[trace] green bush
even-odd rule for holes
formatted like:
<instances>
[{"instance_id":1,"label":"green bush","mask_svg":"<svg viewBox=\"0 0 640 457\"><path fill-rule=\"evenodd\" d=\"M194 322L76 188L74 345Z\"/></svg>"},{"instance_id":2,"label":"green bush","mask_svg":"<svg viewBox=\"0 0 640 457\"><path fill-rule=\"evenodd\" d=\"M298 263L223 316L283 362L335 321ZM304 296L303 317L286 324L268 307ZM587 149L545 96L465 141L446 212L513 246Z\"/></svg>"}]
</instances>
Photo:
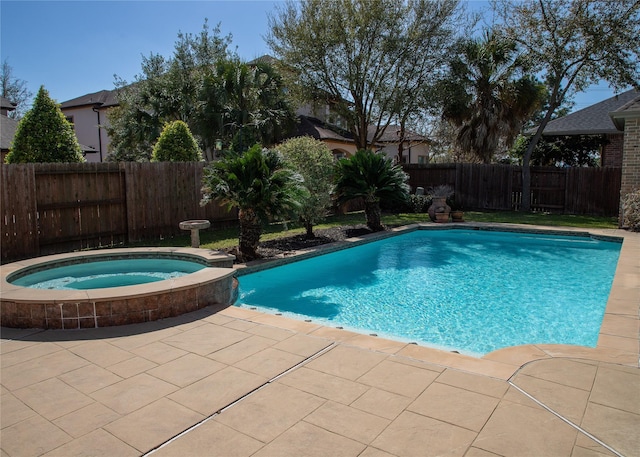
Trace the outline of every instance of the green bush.
<instances>
[{"instance_id":1,"label":"green bush","mask_svg":"<svg viewBox=\"0 0 640 457\"><path fill-rule=\"evenodd\" d=\"M34 101L32 109L26 113L18 125L10 150L5 159L6 163L66 163L85 162L72 125L65 117L56 103L42 85Z\"/></svg>"},{"instance_id":2,"label":"green bush","mask_svg":"<svg viewBox=\"0 0 640 457\"><path fill-rule=\"evenodd\" d=\"M624 195L622 202L623 216L623 225L633 231L640 231L640 189Z\"/></svg>"},{"instance_id":3,"label":"green bush","mask_svg":"<svg viewBox=\"0 0 640 457\"><path fill-rule=\"evenodd\" d=\"M178 120L165 125L163 130L158 140L153 149L151 162L179 162L202 161L203 157L196 141L186 123Z\"/></svg>"},{"instance_id":4,"label":"green bush","mask_svg":"<svg viewBox=\"0 0 640 457\"><path fill-rule=\"evenodd\" d=\"M333 188L333 170L335 165L333 155L324 142L305 136L290 139L281 144L278 148L286 160L292 164L295 169L304 179L303 186L308 190L308 194L302 201L302 207L300 211L300 217L306 229L308 238L313 238L313 226L324 220L331 203L331 192Z\"/></svg>"},{"instance_id":5,"label":"green bush","mask_svg":"<svg viewBox=\"0 0 640 457\"><path fill-rule=\"evenodd\" d=\"M409 197L408 208L410 212L415 213L426 213L428 209L432 202L432 198L428 195L423 195L411 194Z\"/></svg>"}]
</instances>

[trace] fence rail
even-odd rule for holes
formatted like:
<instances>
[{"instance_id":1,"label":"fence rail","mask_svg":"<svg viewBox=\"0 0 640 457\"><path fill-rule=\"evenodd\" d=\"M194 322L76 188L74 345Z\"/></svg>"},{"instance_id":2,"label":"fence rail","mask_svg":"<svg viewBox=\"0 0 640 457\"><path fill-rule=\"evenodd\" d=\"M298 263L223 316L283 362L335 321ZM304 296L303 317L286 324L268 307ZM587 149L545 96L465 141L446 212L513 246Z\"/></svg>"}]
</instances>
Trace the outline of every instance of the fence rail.
<instances>
[{"instance_id":1,"label":"fence rail","mask_svg":"<svg viewBox=\"0 0 640 457\"><path fill-rule=\"evenodd\" d=\"M237 213L214 204L199 206L204 163L167 163L18 164L1 166L1 259L5 262L54 253L165 238L180 234L179 221L191 219L208 219L214 227L228 225L237 219ZM621 168L541 168L533 167L531 171L532 209L576 214L616 216L618 212ZM522 192L521 168L507 165L441 164L435 165L405 165L411 187L429 188L442 184L451 185L464 208L470 210L510 210L519 208Z\"/></svg>"}]
</instances>

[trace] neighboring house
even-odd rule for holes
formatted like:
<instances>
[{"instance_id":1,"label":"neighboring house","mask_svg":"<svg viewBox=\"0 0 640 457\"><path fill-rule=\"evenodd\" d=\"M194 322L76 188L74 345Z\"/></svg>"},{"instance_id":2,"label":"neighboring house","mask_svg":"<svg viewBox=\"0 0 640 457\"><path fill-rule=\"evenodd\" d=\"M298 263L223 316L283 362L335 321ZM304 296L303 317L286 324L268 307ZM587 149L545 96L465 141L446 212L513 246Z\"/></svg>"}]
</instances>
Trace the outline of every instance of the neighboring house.
<instances>
[{"instance_id":1,"label":"neighboring house","mask_svg":"<svg viewBox=\"0 0 640 457\"><path fill-rule=\"evenodd\" d=\"M0 96L0 144L1 160L3 164L5 157L9 150L14 138L18 123L18 121L8 117L9 111L14 111L17 105L4 97Z\"/></svg>"},{"instance_id":2,"label":"neighboring house","mask_svg":"<svg viewBox=\"0 0 640 457\"><path fill-rule=\"evenodd\" d=\"M118 104L115 90L103 90L66 101L61 104L61 110L73 125L79 142L94 149L85 153L85 157L88 162L106 161L110 140L105 128L108 124L107 111ZM310 136L325 142L336 158L349 156L357 151L351 134L346 129L346 122L332 110L330 101L321 101L315 104L307 104L295 110L299 121L297 130L293 136ZM402 163L427 163L429 159L429 143L427 138L414 132L407 131L402 145L403 152ZM378 151L383 151L390 158L398 162L398 151L400 142L398 126L390 125L381 139L372 147ZM265 62L273 65L277 60L270 56L266 55L247 63ZM373 137L373 129L369 133L369 138Z\"/></svg>"},{"instance_id":3,"label":"neighboring house","mask_svg":"<svg viewBox=\"0 0 640 457\"><path fill-rule=\"evenodd\" d=\"M382 136L372 148L377 151L384 152L386 156L395 162L399 161L398 155L401 142L403 151L402 163L429 163L429 142L427 138L412 131L405 131L404 141L400 141L400 128L396 125L389 125ZM336 159L352 156L357 150L351 133L338 126L330 124L314 117L298 115L299 122L297 130L293 136L309 136L324 142L331 151ZM369 138L373 137L375 127L370 127Z\"/></svg>"},{"instance_id":4,"label":"neighboring house","mask_svg":"<svg viewBox=\"0 0 640 457\"><path fill-rule=\"evenodd\" d=\"M106 112L112 107L117 106L116 91L103 90L63 102L60 106L61 110L74 127L75 132L87 162L102 162L106 160L110 141L105 128L108 124Z\"/></svg>"},{"instance_id":5,"label":"neighboring house","mask_svg":"<svg viewBox=\"0 0 640 457\"><path fill-rule=\"evenodd\" d=\"M618 129L623 132L623 148L621 164L622 168L620 197L623 197L629 193L640 189L640 94L636 92L635 97L620 107L610 113L610 118ZM622 226L623 220L623 212L621 207L619 219L619 225Z\"/></svg>"},{"instance_id":6,"label":"neighboring house","mask_svg":"<svg viewBox=\"0 0 640 457\"><path fill-rule=\"evenodd\" d=\"M639 93L634 88L620 94L563 117L550 121L545 128L543 135L548 136L595 135L604 135L609 142L600 151L601 167L621 167L624 134L617 129L610 114L636 98Z\"/></svg>"},{"instance_id":7,"label":"neighboring house","mask_svg":"<svg viewBox=\"0 0 640 457\"><path fill-rule=\"evenodd\" d=\"M428 138L410 130L405 129L404 138L401 142L401 127L393 124L388 126L376 145L376 149L384 152L390 158L397 162L413 164L429 164L430 142ZM399 157L399 147L402 142L402 158ZM370 128L370 138L372 137L375 129Z\"/></svg>"}]
</instances>

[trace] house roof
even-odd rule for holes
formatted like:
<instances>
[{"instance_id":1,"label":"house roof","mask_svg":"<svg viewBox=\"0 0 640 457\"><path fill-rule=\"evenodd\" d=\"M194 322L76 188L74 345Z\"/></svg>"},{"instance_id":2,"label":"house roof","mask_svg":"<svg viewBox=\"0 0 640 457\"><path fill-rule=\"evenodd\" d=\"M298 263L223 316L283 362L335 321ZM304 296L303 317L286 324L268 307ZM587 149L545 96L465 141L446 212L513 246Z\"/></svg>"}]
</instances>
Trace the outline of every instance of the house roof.
<instances>
[{"instance_id":1,"label":"house roof","mask_svg":"<svg viewBox=\"0 0 640 457\"><path fill-rule=\"evenodd\" d=\"M266 54L252 60L246 63L250 66L255 65L259 63L263 63L271 65L275 65L279 63L281 61L270 55Z\"/></svg>"},{"instance_id":2,"label":"house roof","mask_svg":"<svg viewBox=\"0 0 640 457\"><path fill-rule=\"evenodd\" d=\"M621 107L614 111L609 114L613 122L618 129L624 131L625 120L629 118L640 118L640 95L637 95L636 97L625 104Z\"/></svg>"},{"instance_id":3,"label":"house roof","mask_svg":"<svg viewBox=\"0 0 640 457\"><path fill-rule=\"evenodd\" d=\"M548 123L542 135L569 135L592 134L613 134L620 133L614 124L609 114L618 109L638 96L638 91L632 89L583 109L553 120Z\"/></svg>"},{"instance_id":4,"label":"house roof","mask_svg":"<svg viewBox=\"0 0 640 457\"><path fill-rule=\"evenodd\" d=\"M97 92L88 94L66 101L61 104L61 109L79 107L84 106L97 105L101 107L117 106L118 104L115 90L104 90Z\"/></svg>"},{"instance_id":5,"label":"house roof","mask_svg":"<svg viewBox=\"0 0 640 457\"><path fill-rule=\"evenodd\" d=\"M5 151L9 150L10 146L13 141L17 127L19 121L16 120L3 115L0 118L0 150Z\"/></svg>"},{"instance_id":6,"label":"house roof","mask_svg":"<svg viewBox=\"0 0 640 457\"><path fill-rule=\"evenodd\" d=\"M5 110L14 110L18 104L11 101L3 96L0 96L0 109Z\"/></svg>"},{"instance_id":7,"label":"house roof","mask_svg":"<svg viewBox=\"0 0 640 457\"><path fill-rule=\"evenodd\" d=\"M316 139L323 140L330 140L346 142L354 142L351 134L345 131L339 133L325 123L316 118L307 116L298 116L299 122L296 131L296 136L310 136Z\"/></svg>"},{"instance_id":8,"label":"house roof","mask_svg":"<svg viewBox=\"0 0 640 457\"><path fill-rule=\"evenodd\" d=\"M351 133L345 130L340 129L334 126L330 126L316 118L305 116L299 116L299 123L296 132L296 136L309 136L321 140L329 140L353 143L353 137ZM388 126L383 134L378 140L377 144L388 143L399 143L399 137L400 127L392 124ZM405 141L428 141L428 138L412 131L406 129L405 134ZM368 133L369 141L375 133L375 126L369 126Z\"/></svg>"},{"instance_id":9,"label":"house roof","mask_svg":"<svg viewBox=\"0 0 640 457\"><path fill-rule=\"evenodd\" d=\"M401 127L394 124L390 124L386 129L378 141L380 143L398 143L400 138ZM404 141L414 141L429 142L428 138L411 130L405 129ZM368 134L370 140L375 133L375 126L369 126L369 130Z\"/></svg>"}]
</instances>

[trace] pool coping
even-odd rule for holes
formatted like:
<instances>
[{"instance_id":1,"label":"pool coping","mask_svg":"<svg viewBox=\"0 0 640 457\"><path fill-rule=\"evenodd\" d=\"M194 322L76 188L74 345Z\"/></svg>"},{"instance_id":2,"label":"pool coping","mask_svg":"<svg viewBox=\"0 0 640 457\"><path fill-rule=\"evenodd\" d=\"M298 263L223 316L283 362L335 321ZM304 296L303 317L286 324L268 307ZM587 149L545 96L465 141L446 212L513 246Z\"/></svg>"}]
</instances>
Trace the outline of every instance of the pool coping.
<instances>
[{"instance_id":1,"label":"pool coping","mask_svg":"<svg viewBox=\"0 0 640 457\"><path fill-rule=\"evenodd\" d=\"M622 245L596 348L568 345L536 344L508 347L491 352L479 358L430 347L362 334L339 328L328 327L309 321L300 321L286 317L234 306L224 309L221 313L250 321L332 339L347 344L367 349L408 357L435 364L506 380L513 376L522 366L533 361L558 357L583 359L635 367L640 367L640 320L639 316L640 298L640 234L618 229L588 229L568 227L556 227L515 224L481 223L453 223L449 224L421 223L391 229L384 232L366 235L297 252L293 255L274 260L253 262L234 266L239 276L264 269L374 241L416 230L450 230L461 229L524 232L529 233L586 236L613 241L621 239Z\"/></svg>"}]
</instances>

